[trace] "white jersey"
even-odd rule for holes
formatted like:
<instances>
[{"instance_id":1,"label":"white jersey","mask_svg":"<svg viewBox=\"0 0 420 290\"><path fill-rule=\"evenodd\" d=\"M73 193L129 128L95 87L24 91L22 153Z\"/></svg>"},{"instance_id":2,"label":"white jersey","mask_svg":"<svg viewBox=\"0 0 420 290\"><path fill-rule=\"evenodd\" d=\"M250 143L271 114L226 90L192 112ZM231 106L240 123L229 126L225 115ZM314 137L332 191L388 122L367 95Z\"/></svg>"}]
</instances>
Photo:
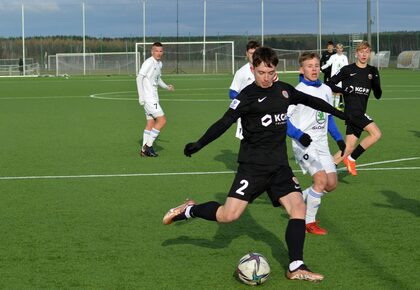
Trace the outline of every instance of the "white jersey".
<instances>
[{"instance_id":1,"label":"white jersey","mask_svg":"<svg viewBox=\"0 0 420 290\"><path fill-rule=\"evenodd\" d=\"M252 65L249 63L244 64L241 68L237 70L234 76L233 80L231 84L230 89L238 93L239 94L245 87L249 85L255 81L255 77L253 73Z\"/></svg>"},{"instance_id":2,"label":"white jersey","mask_svg":"<svg viewBox=\"0 0 420 290\"><path fill-rule=\"evenodd\" d=\"M292 124L303 132L309 135L313 141L310 146L322 152L329 153L328 140L328 114L304 105L300 104L298 105L290 105L288 111L288 116ZM323 84L319 87L309 86L301 82L296 87L296 89L305 93L321 99L332 105L332 91L327 85ZM298 148L303 149L303 147L299 141L292 139L293 150Z\"/></svg>"},{"instance_id":3,"label":"white jersey","mask_svg":"<svg viewBox=\"0 0 420 290\"><path fill-rule=\"evenodd\" d=\"M138 75L136 79L139 98L139 101L142 106L145 103L159 103L158 90L158 86L168 90L168 86L162 81L161 76L162 62L157 60L152 56L145 60L141 67Z\"/></svg>"},{"instance_id":4,"label":"white jersey","mask_svg":"<svg viewBox=\"0 0 420 290\"><path fill-rule=\"evenodd\" d=\"M341 68L347 65L348 65L348 60L347 56L343 54L339 55L340 54L335 54L331 56L325 65L321 67L322 70L330 66L331 66L331 76L335 75Z\"/></svg>"}]
</instances>

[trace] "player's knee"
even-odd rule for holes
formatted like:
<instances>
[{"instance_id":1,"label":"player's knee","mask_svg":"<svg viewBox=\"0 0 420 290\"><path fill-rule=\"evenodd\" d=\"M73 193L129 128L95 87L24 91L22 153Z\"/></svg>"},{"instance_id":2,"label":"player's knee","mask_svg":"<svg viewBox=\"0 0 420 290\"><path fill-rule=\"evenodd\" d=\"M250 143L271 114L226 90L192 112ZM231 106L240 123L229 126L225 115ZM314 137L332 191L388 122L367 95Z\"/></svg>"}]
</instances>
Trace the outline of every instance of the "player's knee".
<instances>
[{"instance_id":1,"label":"player's knee","mask_svg":"<svg viewBox=\"0 0 420 290\"><path fill-rule=\"evenodd\" d=\"M302 200L303 201L293 204L292 206L289 213L290 218L304 218L306 214L306 205L304 201Z\"/></svg>"},{"instance_id":2,"label":"player's knee","mask_svg":"<svg viewBox=\"0 0 420 290\"><path fill-rule=\"evenodd\" d=\"M238 220L241 215L242 214L238 211L224 211L220 213L221 214L217 216L217 220L218 222L227 223L233 222L237 220Z\"/></svg>"}]
</instances>

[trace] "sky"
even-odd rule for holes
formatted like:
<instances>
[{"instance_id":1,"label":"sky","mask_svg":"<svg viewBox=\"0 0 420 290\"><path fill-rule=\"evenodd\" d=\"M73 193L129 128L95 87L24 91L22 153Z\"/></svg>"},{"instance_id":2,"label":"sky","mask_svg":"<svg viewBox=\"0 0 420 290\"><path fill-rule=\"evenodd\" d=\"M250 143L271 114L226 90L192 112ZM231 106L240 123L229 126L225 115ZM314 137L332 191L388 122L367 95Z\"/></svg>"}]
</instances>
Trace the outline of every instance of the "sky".
<instances>
[{"instance_id":1,"label":"sky","mask_svg":"<svg viewBox=\"0 0 420 290\"><path fill-rule=\"evenodd\" d=\"M85 21L86 35L96 37L143 37L143 29L146 36L204 36L204 11L206 11L206 36L231 35L261 35L263 30L264 35L295 33L318 33L318 0L173 0L145 0L145 26L143 26L143 0L87 0L83 1L60 0L0 0L0 37L22 37L22 2L24 6L24 33L26 37L58 35L83 35L83 23L82 2L85 2ZM321 13L322 33L336 34L367 33L367 0L321 0ZM379 22L379 32L402 31L420 31L420 0L375 0L371 0L372 33L376 33ZM377 1L379 1L379 19L376 15Z\"/></svg>"}]
</instances>

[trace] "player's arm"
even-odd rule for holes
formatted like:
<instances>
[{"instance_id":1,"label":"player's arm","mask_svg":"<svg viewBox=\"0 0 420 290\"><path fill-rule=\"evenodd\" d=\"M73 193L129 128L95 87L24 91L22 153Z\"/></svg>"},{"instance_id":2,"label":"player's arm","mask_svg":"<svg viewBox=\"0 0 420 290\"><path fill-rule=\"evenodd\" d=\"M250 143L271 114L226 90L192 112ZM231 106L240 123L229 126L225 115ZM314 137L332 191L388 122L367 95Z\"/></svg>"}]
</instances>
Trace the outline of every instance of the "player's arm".
<instances>
[{"instance_id":1,"label":"player's arm","mask_svg":"<svg viewBox=\"0 0 420 290\"><path fill-rule=\"evenodd\" d=\"M185 146L184 150L184 154L188 157L197 152L205 146L220 137L224 132L230 128L232 124L236 122L239 117L241 116L241 112L245 111L247 106L241 106L241 101L237 99L234 99L231 104L229 109L223 116L223 117L210 126L203 136L196 142L189 143ZM242 95L240 93L239 97Z\"/></svg>"},{"instance_id":2,"label":"player's arm","mask_svg":"<svg viewBox=\"0 0 420 290\"><path fill-rule=\"evenodd\" d=\"M289 118L287 121L287 135L292 138L299 141L304 147L308 147L312 141L312 140L309 134L305 133L298 128L294 126L292 122L291 122Z\"/></svg>"},{"instance_id":3,"label":"player's arm","mask_svg":"<svg viewBox=\"0 0 420 290\"><path fill-rule=\"evenodd\" d=\"M382 95L382 91L380 83L380 78L378 70L376 67L373 67L372 88L374 95L376 99L380 99Z\"/></svg>"},{"instance_id":4,"label":"player's arm","mask_svg":"<svg viewBox=\"0 0 420 290\"><path fill-rule=\"evenodd\" d=\"M343 112L339 110L338 110L332 106L327 102L321 99L307 94L297 90L294 87L290 86L291 94L291 101L290 99L291 104L302 104L310 107L317 110L329 113L343 120L348 120L348 119L347 115Z\"/></svg>"},{"instance_id":5,"label":"player's arm","mask_svg":"<svg viewBox=\"0 0 420 290\"><path fill-rule=\"evenodd\" d=\"M235 74L230 87L229 90L229 95L230 99L234 99L238 96L240 89L240 83L238 70Z\"/></svg>"},{"instance_id":6,"label":"player's arm","mask_svg":"<svg viewBox=\"0 0 420 290\"><path fill-rule=\"evenodd\" d=\"M341 156L343 156L346 146L346 145L342 136L334 120L334 116L330 115L328 117L328 131L329 133L333 138L336 142L342 154Z\"/></svg>"},{"instance_id":7,"label":"player's arm","mask_svg":"<svg viewBox=\"0 0 420 290\"><path fill-rule=\"evenodd\" d=\"M342 88L336 85L349 77L349 74L346 68L347 67L344 67L341 69L326 82L325 84L329 86L334 93L339 93L344 94L348 93L345 90L349 88Z\"/></svg>"},{"instance_id":8,"label":"player's arm","mask_svg":"<svg viewBox=\"0 0 420 290\"><path fill-rule=\"evenodd\" d=\"M324 70L332 65L334 57L334 56L335 55L331 56L327 62L323 65L322 64L321 70Z\"/></svg>"}]
</instances>

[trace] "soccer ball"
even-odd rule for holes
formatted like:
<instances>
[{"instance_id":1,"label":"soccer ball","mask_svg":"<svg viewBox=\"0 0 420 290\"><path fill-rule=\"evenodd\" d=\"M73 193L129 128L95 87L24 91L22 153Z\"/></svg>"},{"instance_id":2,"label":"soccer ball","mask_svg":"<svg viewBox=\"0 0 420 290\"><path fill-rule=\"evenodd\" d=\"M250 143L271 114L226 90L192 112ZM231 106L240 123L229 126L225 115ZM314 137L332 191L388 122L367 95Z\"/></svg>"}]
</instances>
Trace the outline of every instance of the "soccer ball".
<instances>
[{"instance_id":1,"label":"soccer ball","mask_svg":"<svg viewBox=\"0 0 420 290\"><path fill-rule=\"evenodd\" d=\"M262 255L254 252L255 253L249 253L244 256L240 259L237 267L237 271L239 279L246 284L251 285L260 285L264 283L268 279L270 272L270 267L266 258Z\"/></svg>"}]
</instances>

